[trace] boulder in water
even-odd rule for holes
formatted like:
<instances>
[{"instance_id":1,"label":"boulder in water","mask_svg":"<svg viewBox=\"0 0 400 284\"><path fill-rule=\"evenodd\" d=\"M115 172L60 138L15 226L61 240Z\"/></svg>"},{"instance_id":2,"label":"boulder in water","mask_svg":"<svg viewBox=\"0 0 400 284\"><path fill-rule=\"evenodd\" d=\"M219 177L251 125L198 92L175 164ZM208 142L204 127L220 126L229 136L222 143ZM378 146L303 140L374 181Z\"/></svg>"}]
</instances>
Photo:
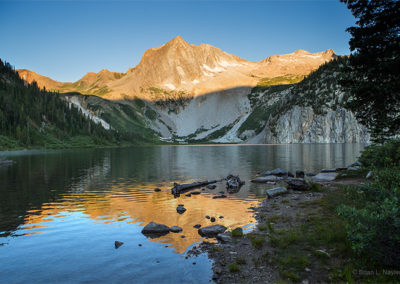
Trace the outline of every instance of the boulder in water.
<instances>
[{"instance_id":1,"label":"boulder in water","mask_svg":"<svg viewBox=\"0 0 400 284\"><path fill-rule=\"evenodd\" d=\"M227 229L225 226L221 225L211 225L213 226L209 226L201 228L198 231L199 234L204 237L214 237L221 233L224 233Z\"/></svg>"},{"instance_id":2,"label":"boulder in water","mask_svg":"<svg viewBox=\"0 0 400 284\"><path fill-rule=\"evenodd\" d=\"M145 226L142 230L142 234L147 235L145 236L155 237L164 235L168 233L169 233L170 229L168 226L161 224L153 222L151 222Z\"/></svg>"}]
</instances>

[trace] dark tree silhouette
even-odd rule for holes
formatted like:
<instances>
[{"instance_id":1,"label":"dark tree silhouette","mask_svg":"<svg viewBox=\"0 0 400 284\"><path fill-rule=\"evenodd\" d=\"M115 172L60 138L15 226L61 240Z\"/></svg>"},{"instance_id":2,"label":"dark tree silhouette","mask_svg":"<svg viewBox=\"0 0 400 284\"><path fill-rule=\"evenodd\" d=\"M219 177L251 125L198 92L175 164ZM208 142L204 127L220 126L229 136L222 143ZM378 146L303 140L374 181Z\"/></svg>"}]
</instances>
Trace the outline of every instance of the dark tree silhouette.
<instances>
[{"instance_id":1,"label":"dark tree silhouette","mask_svg":"<svg viewBox=\"0 0 400 284\"><path fill-rule=\"evenodd\" d=\"M352 35L349 43L352 53L350 60L350 67L346 71L342 84L350 90L348 98L347 107L355 113L360 122L368 127L375 141L382 142L392 136L400 134L400 0L340 0L345 3L357 20L356 26L346 29Z\"/></svg>"}]
</instances>

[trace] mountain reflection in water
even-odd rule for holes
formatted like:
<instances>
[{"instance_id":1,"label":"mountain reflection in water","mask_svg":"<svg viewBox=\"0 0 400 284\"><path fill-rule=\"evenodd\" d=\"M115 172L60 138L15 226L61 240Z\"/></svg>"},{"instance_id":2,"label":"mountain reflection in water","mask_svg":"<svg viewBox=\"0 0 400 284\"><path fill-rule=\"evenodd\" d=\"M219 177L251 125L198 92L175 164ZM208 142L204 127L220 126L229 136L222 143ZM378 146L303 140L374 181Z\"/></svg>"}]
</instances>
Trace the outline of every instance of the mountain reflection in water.
<instances>
[{"instance_id":1,"label":"mountain reflection in water","mask_svg":"<svg viewBox=\"0 0 400 284\"><path fill-rule=\"evenodd\" d=\"M255 221L250 207L257 205L267 186L248 182L255 174L277 167L285 168L293 172L297 169L315 172L323 168L347 166L355 160L363 146L359 144L322 144L298 145L219 146L153 146L112 149L12 152L0 154L17 163L0 169L0 262L5 264L0 272L0 278L10 282L41 282L52 281L46 270L52 270L51 276L58 280L65 275L73 282L82 282L82 273L87 273L86 281L101 281L124 282L136 278L139 282L162 281L167 274L172 282L209 282L211 265L206 258L199 258L195 269L180 255L202 239L193 226L199 224L203 225L222 224L229 228L250 227ZM170 191L174 182L182 183L223 178L232 173L238 175L247 182L238 193L227 194L224 183L217 183L217 189L194 189L201 194L174 198ZM176 225L183 228L182 233L170 233L159 238L148 239L141 234L141 227L152 221L170 226ZM187 211L181 215L176 212L177 204L184 204ZM113 244L115 240L121 241L125 244L115 252ZM130 268L117 276L114 271L121 266ZM223 190L228 198L212 199ZM160 261L157 274L151 274L156 262ZM217 218L215 224L205 217L206 215ZM161 188L161 192L154 192L155 187ZM29 278L33 272L36 278ZM96 271L95 276L90 273Z\"/></svg>"}]
</instances>

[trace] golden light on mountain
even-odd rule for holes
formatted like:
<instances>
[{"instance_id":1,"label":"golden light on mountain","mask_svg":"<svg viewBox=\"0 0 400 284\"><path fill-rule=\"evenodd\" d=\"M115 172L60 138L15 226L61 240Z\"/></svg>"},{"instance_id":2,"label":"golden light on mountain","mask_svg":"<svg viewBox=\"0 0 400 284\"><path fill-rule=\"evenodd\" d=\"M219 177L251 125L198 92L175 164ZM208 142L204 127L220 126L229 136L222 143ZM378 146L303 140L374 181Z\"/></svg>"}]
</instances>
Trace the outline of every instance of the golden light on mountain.
<instances>
[{"instance_id":1,"label":"golden light on mountain","mask_svg":"<svg viewBox=\"0 0 400 284\"><path fill-rule=\"evenodd\" d=\"M151 101L157 100L158 93L169 94L179 93L185 96L197 96L240 87L254 87L261 79L277 77L287 75L299 75L303 76L318 68L322 64L336 57L335 53L331 50L312 54L301 49L290 54L280 55L274 55L258 62L251 62L233 55L207 44L192 45L179 36L159 47L148 49L137 66L130 69L125 73L119 73L103 70L98 73L88 73L75 83L62 83L40 75L26 69L18 70L22 78L29 82L36 81L39 86L64 93L71 92L101 96L105 98L117 100L137 97Z\"/></svg>"}]
</instances>

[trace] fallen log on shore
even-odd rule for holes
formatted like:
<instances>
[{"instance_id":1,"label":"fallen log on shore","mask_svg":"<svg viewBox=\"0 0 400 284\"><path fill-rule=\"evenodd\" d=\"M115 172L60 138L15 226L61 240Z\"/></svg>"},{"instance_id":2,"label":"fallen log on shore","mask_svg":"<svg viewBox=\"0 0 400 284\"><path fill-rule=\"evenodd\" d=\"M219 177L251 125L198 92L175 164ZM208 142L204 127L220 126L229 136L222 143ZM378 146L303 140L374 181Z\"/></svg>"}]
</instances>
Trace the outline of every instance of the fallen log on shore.
<instances>
[{"instance_id":1,"label":"fallen log on shore","mask_svg":"<svg viewBox=\"0 0 400 284\"><path fill-rule=\"evenodd\" d=\"M196 182L189 184L180 184L174 183L174 187L171 189L171 193L176 197L180 195L179 194L187 191L193 189L197 188L222 181L223 180L213 180L211 181L206 181Z\"/></svg>"}]
</instances>

